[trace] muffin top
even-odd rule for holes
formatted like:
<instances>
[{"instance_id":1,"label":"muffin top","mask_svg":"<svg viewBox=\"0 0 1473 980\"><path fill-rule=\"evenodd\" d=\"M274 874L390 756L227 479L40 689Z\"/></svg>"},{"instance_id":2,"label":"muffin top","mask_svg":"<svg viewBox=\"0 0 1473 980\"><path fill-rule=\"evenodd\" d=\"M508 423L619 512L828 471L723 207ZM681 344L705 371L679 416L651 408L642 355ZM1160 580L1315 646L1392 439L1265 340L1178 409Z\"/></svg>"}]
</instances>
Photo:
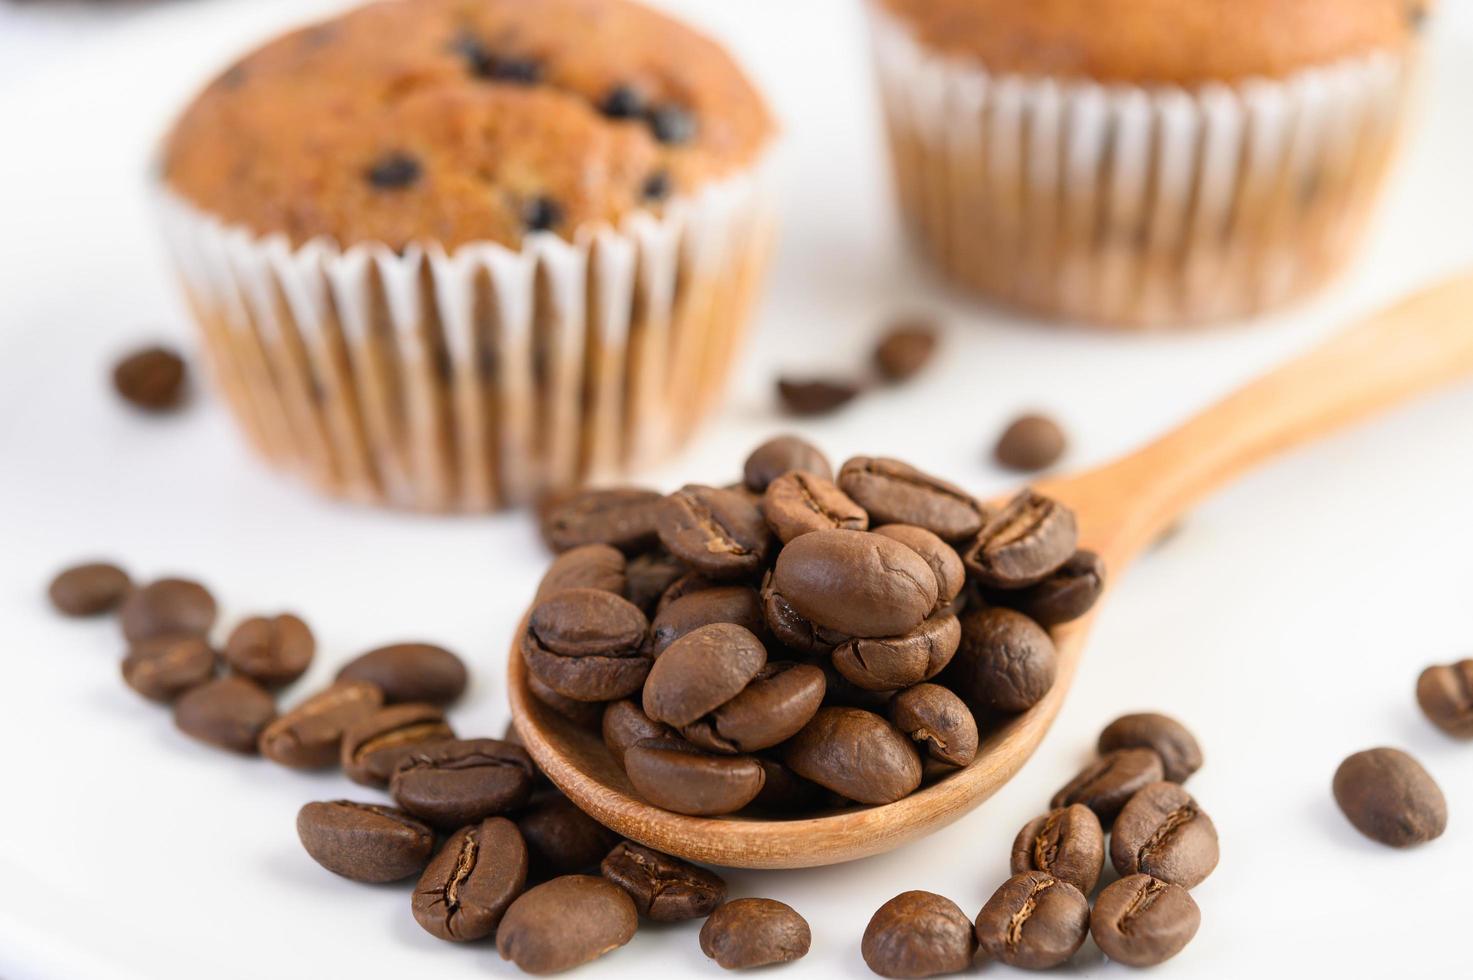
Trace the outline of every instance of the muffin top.
<instances>
[{"instance_id":1,"label":"muffin top","mask_svg":"<svg viewBox=\"0 0 1473 980\"><path fill-rule=\"evenodd\" d=\"M568 238L585 223L611 222L755 163L774 128L763 100L721 47L674 20L624 0L388 0L277 39L227 69L188 106L164 145L163 173L168 186L207 212L261 234L283 232L296 244L325 235L344 245L378 240L397 250L414 241L436 241L448 248L486 239L517 247L528 232L550 230Z\"/></svg>"},{"instance_id":2,"label":"muffin top","mask_svg":"<svg viewBox=\"0 0 1473 980\"><path fill-rule=\"evenodd\" d=\"M1105 82L1196 85L1214 81L1230 82L1251 77L1282 77L1304 68L1403 45L1415 31L1431 0L1026 0L876 0L904 23L929 47L955 57L978 59L993 73L1089 78Z\"/></svg>"}]
</instances>

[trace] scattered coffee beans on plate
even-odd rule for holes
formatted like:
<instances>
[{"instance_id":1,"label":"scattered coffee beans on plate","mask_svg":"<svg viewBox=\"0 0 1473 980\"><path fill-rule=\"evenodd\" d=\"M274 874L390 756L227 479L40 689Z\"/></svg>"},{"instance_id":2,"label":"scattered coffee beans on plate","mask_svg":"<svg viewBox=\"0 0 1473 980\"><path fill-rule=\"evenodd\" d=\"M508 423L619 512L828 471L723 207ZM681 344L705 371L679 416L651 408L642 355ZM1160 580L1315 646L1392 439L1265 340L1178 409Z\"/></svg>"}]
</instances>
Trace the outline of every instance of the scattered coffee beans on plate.
<instances>
[{"instance_id":1,"label":"scattered coffee beans on plate","mask_svg":"<svg viewBox=\"0 0 1473 980\"><path fill-rule=\"evenodd\" d=\"M338 672L337 679L370 681L382 689L387 705L411 702L444 706L454 702L463 694L468 682L467 670L459 657L442 647L426 643L399 643L370 651L351 661Z\"/></svg>"},{"instance_id":2,"label":"scattered coffee beans on plate","mask_svg":"<svg viewBox=\"0 0 1473 980\"><path fill-rule=\"evenodd\" d=\"M1153 878L1145 874L1134 874L1114 882L1101 891L1090 914L1090 932L1100 950L1112 960L1134 967L1148 967L1158 965L1178 954L1195 935L1200 925L1200 909L1186 889Z\"/></svg>"},{"instance_id":3,"label":"scattered coffee beans on plate","mask_svg":"<svg viewBox=\"0 0 1473 980\"><path fill-rule=\"evenodd\" d=\"M1407 847L1431 841L1441 836L1447 824L1447 805L1440 787L1419 763L1409 754L1393 748L1373 748L1352 755L1345 759L1335 773L1332 786L1336 802L1351 824L1372 840L1394 847Z\"/></svg>"},{"instance_id":4,"label":"scattered coffee beans on plate","mask_svg":"<svg viewBox=\"0 0 1473 980\"><path fill-rule=\"evenodd\" d=\"M939 345L940 337L938 328L932 323L918 317L895 322L876 344L873 354L873 362L878 373L886 380L892 382L910 381L930 364Z\"/></svg>"},{"instance_id":5,"label":"scattered coffee beans on plate","mask_svg":"<svg viewBox=\"0 0 1473 980\"><path fill-rule=\"evenodd\" d=\"M125 571L116 565L104 562L93 562L70 567L57 574L48 586L48 596L55 609L65 615L80 617L97 615L115 610L125 599L132 587L131 579Z\"/></svg>"},{"instance_id":6,"label":"scattered coffee beans on plate","mask_svg":"<svg viewBox=\"0 0 1473 980\"><path fill-rule=\"evenodd\" d=\"M153 637L174 634L207 636L214 626L217 614L216 600L203 585L187 579L165 578L133 590L126 596L119 610L121 626L127 641L135 642Z\"/></svg>"},{"instance_id":7,"label":"scattered coffee beans on plate","mask_svg":"<svg viewBox=\"0 0 1473 980\"><path fill-rule=\"evenodd\" d=\"M528 973L545 974L567 970L600 957L628 943L637 929L638 917L634 902L623 889L599 876L567 875L535 886L517 897L506 911L496 931L496 944L500 955Z\"/></svg>"},{"instance_id":8,"label":"scattered coffee beans on plate","mask_svg":"<svg viewBox=\"0 0 1473 980\"><path fill-rule=\"evenodd\" d=\"M1051 969L1068 961L1083 943L1088 933L1090 910L1087 897L1072 885L1042 871L1026 871L1009 878L985 904L975 920L976 937L981 948L988 956L1008 965L1028 969Z\"/></svg>"},{"instance_id":9,"label":"scattered coffee beans on plate","mask_svg":"<svg viewBox=\"0 0 1473 980\"><path fill-rule=\"evenodd\" d=\"M302 676L310 666L316 647L316 641L310 629L302 619L292 614L279 614L271 617L261 616L251 617L241 622L230 635L224 650L225 660L233 671L249 678L269 689L276 689L290 684Z\"/></svg>"},{"instance_id":10,"label":"scattered coffee beans on plate","mask_svg":"<svg viewBox=\"0 0 1473 980\"><path fill-rule=\"evenodd\" d=\"M883 977L900 978L921 978L960 972L971 966L977 947L973 924L955 903L941 896L926 891L909 891L896 896L876 911L866 928L861 941L861 956L873 972Z\"/></svg>"},{"instance_id":11,"label":"scattered coffee beans on plate","mask_svg":"<svg viewBox=\"0 0 1473 980\"><path fill-rule=\"evenodd\" d=\"M1426 717L1437 727L1446 733L1461 738L1473 738L1473 659L1465 659L1453 664L1428 667L1419 677L1416 688L1417 701Z\"/></svg>"},{"instance_id":12,"label":"scattered coffee beans on plate","mask_svg":"<svg viewBox=\"0 0 1473 980\"><path fill-rule=\"evenodd\" d=\"M419 873L430 859L435 843L434 833L429 827L400 810L376 804L347 801L307 803L299 812L297 819L298 836L309 855L324 868L351 880L370 883L397 881Z\"/></svg>"},{"instance_id":13,"label":"scattered coffee beans on plate","mask_svg":"<svg viewBox=\"0 0 1473 980\"><path fill-rule=\"evenodd\" d=\"M791 907L779 901L762 898L743 898L727 902L710 914L700 930L699 940L702 951L724 969L749 969L791 962L806 955L811 945L811 933L807 921Z\"/></svg>"}]
</instances>

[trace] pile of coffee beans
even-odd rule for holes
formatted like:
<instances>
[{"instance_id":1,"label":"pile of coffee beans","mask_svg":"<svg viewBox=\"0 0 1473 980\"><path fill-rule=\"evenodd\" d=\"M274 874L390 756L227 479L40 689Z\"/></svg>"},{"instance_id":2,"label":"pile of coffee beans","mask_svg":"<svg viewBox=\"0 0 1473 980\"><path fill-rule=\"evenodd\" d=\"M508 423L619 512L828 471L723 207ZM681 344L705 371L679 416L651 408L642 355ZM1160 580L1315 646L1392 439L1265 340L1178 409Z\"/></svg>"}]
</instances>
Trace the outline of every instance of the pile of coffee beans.
<instances>
[{"instance_id":1,"label":"pile of coffee beans","mask_svg":"<svg viewBox=\"0 0 1473 980\"><path fill-rule=\"evenodd\" d=\"M542 515L544 537L559 555L543 577L519 643L532 693L549 708L579 725L598 728L638 794L659 807L690 815L723 815L748 808L789 813L837 806L890 803L974 760L982 729L1033 707L1054 685L1058 657L1048 629L1086 614L1104 587L1100 559L1077 548L1074 515L1058 503L1027 491L995 511L961 489L898 460L857 456L835 471L818 448L788 435L763 444L745 462L742 482L727 486L688 485L668 495L640 489L589 490L549 503Z\"/></svg>"},{"instance_id":2,"label":"pile of coffee beans","mask_svg":"<svg viewBox=\"0 0 1473 980\"><path fill-rule=\"evenodd\" d=\"M871 388L881 384L893 385L908 382L920 374L932 361L940 342L940 331L934 323L924 317L910 316L895 321L885 332L876 344L871 355L872 373L855 377L811 376L799 377L781 376L776 383L778 399L788 414L801 417L821 416L837 411Z\"/></svg>"},{"instance_id":3,"label":"pile of coffee beans","mask_svg":"<svg viewBox=\"0 0 1473 980\"><path fill-rule=\"evenodd\" d=\"M873 972L885 977L928 977L966 970L979 948L991 959L1024 969L1050 969L1067 963L1090 935L1109 958L1135 967L1155 966L1180 952L1196 933L1201 915L1188 891L1206 878L1218 863L1218 836L1210 818L1180 784L1202 765L1202 754L1194 737L1180 722L1160 714L1131 714L1118 719L1101 732L1097 758L1055 795L1049 812L1024 825L1013 843L1010 876L971 920L948 898L922 891L904 892L878 909L865 931L860 951ZM1108 852L1119 878L1094 895Z\"/></svg>"}]
</instances>

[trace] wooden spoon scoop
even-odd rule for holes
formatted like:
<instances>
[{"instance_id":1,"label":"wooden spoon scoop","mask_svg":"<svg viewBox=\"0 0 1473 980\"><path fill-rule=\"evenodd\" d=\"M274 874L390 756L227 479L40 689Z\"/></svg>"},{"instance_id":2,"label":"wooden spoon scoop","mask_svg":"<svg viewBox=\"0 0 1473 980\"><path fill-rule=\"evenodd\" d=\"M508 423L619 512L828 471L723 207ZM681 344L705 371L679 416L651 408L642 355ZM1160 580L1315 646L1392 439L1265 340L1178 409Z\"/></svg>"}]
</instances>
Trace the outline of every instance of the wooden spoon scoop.
<instances>
[{"instance_id":1,"label":"wooden spoon scoop","mask_svg":"<svg viewBox=\"0 0 1473 980\"><path fill-rule=\"evenodd\" d=\"M1038 489L1072 507L1078 514L1082 545L1103 556L1113 583L1142 550L1200 499L1268 457L1421 394L1473 374L1473 274L1438 285L1370 317L1323 346L1242 389L1146 447L1111 464L1072 477L1043 483ZM1039 704L986 735L973 764L895 803L794 820L690 817L662 810L641 801L607 751L599 734L577 727L540 703L528 690L523 662L514 642L509 660L509 687L513 718L526 747L555 784L577 805L620 834L660 850L691 859L730 867L793 868L835 863L882 853L952 822L987 799L1022 767L1054 720L1070 687L1092 616L1054 630L1060 661L1056 685Z\"/></svg>"}]
</instances>

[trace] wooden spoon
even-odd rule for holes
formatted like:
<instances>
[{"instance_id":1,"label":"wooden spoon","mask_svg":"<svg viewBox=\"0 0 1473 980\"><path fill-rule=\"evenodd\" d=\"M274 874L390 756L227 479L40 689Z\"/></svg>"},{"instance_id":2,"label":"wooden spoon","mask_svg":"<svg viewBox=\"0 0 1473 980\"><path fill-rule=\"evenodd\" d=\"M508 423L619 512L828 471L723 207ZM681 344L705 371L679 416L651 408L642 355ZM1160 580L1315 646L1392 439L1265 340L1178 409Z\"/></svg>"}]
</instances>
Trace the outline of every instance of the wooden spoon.
<instances>
[{"instance_id":1,"label":"wooden spoon","mask_svg":"<svg viewBox=\"0 0 1473 980\"><path fill-rule=\"evenodd\" d=\"M1315 350L1242 389L1145 448L1098 469L1040 485L1039 490L1075 508L1083 545L1103 555L1114 583L1136 556L1202 497L1272 455L1473 373L1473 274L1433 287L1369 318ZM509 658L510 698L515 724L530 753L553 781L577 805L620 834L660 850L691 859L729 867L786 868L826 865L882 853L948 824L984 802L1023 766L1055 719L1071 684L1092 616L1054 631L1061 661L1056 685L1038 705L987 735L973 764L895 803L799 819L701 818L670 813L641 801L604 747L600 735L571 724L530 695L516 643Z\"/></svg>"}]
</instances>

